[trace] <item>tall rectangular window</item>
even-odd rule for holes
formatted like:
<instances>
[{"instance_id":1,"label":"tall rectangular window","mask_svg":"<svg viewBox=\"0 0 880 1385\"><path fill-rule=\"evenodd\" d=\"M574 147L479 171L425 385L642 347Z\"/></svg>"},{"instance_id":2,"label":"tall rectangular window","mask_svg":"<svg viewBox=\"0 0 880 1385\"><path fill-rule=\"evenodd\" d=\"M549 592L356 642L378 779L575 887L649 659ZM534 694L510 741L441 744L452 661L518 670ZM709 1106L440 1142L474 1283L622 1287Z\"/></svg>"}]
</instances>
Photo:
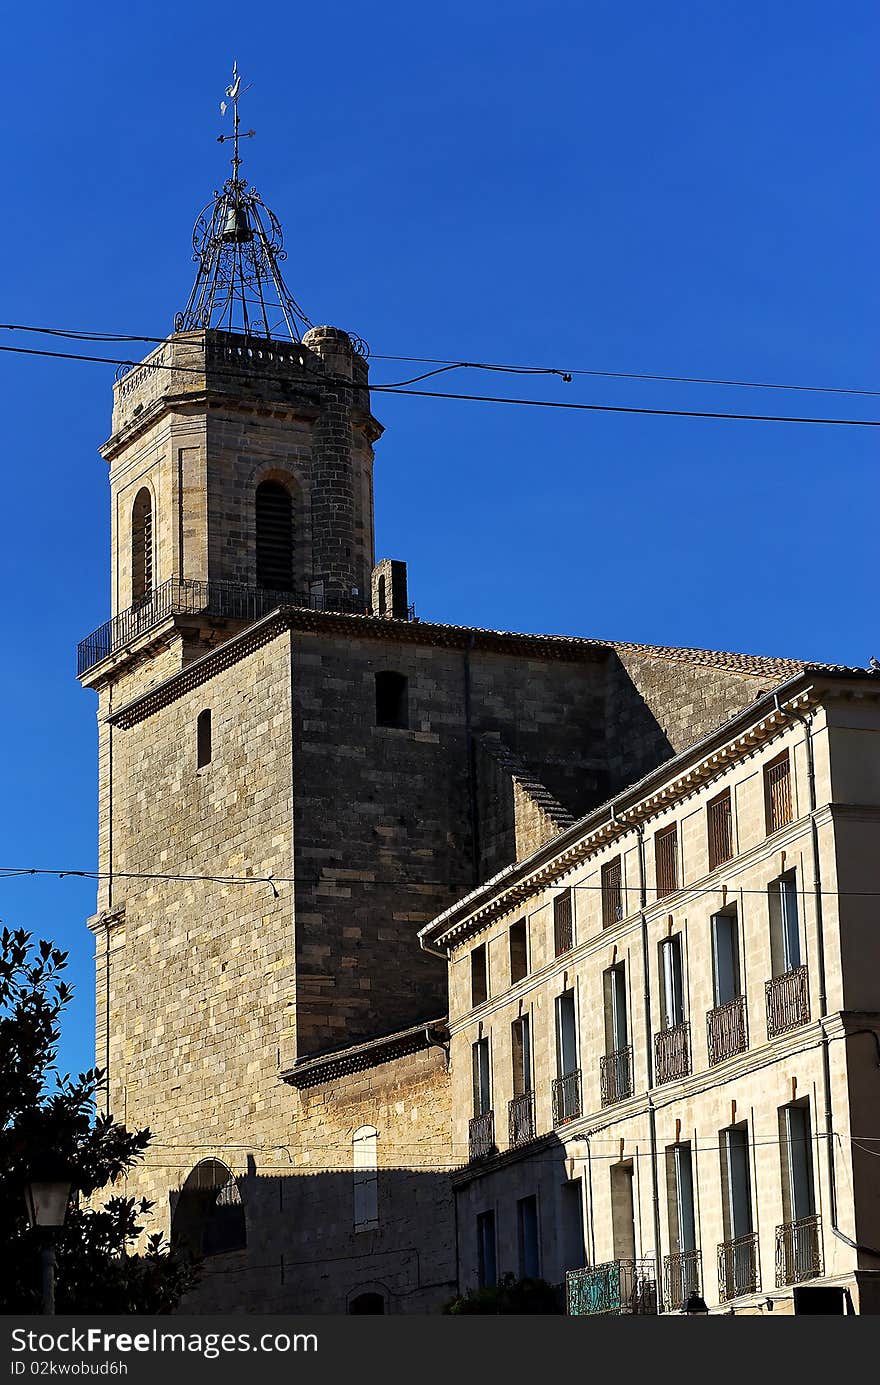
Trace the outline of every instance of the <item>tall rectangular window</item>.
<instances>
[{"instance_id":1,"label":"tall rectangular window","mask_svg":"<svg viewBox=\"0 0 880 1385\"><path fill-rule=\"evenodd\" d=\"M212 714L210 709L205 709L197 716L197 768L203 768L212 761Z\"/></svg>"},{"instance_id":2,"label":"tall rectangular window","mask_svg":"<svg viewBox=\"0 0 880 1385\"><path fill-rule=\"evenodd\" d=\"M477 1215L476 1224L478 1260L478 1277L480 1287L492 1287L497 1281L495 1225L495 1211L486 1211Z\"/></svg>"},{"instance_id":3,"label":"tall rectangular window","mask_svg":"<svg viewBox=\"0 0 880 1385\"><path fill-rule=\"evenodd\" d=\"M532 1195L517 1201L519 1278L538 1278L540 1274L540 1263L537 1197Z\"/></svg>"},{"instance_id":4,"label":"tall rectangular window","mask_svg":"<svg viewBox=\"0 0 880 1385\"><path fill-rule=\"evenodd\" d=\"M781 1151L784 1201L787 1222L795 1222L815 1215L816 1209L813 1174L813 1155L809 1104L805 1101L785 1106L780 1110L782 1146Z\"/></svg>"},{"instance_id":5,"label":"tall rectangular window","mask_svg":"<svg viewBox=\"0 0 880 1385\"><path fill-rule=\"evenodd\" d=\"M602 916L603 928L615 923L624 917L622 897L622 868L620 855L603 866L601 872Z\"/></svg>"},{"instance_id":6,"label":"tall rectangular window","mask_svg":"<svg viewBox=\"0 0 880 1385\"><path fill-rule=\"evenodd\" d=\"M471 953L471 1004L472 1008L479 1006L487 1000L488 992L487 957L485 944L473 949Z\"/></svg>"},{"instance_id":7,"label":"tall rectangular window","mask_svg":"<svg viewBox=\"0 0 880 1385\"><path fill-rule=\"evenodd\" d=\"M766 831L768 835L774 832L791 821L793 816L792 807L790 760L788 750L765 765L763 773L764 785Z\"/></svg>"},{"instance_id":8,"label":"tall rectangular window","mask_svg":"<svg viewBox=\"0 0 880 1385\"><path fill-rule=\"evenodd\" d=\"M655 879L657 900L678 890L678 840L677 825L674 824L655 834Z\"/></svg>"},{"instance_id":9,"label":"tall rectangular window","mask_svg":"<svg viewBox=\"0 0 880 1385\"><path fill-rule=\"evenodd\" d=\"M606 1054L622 1051L628 1046L628 1028L626 990L625 963L619 963L604 972Z\"/></svg>"},{"instance_id":10,"label":"tall rectangular window","mask_svg":"<svg viewBox=\"0 0 880 1385\"><path fill-rule=\"evenodd\" d=\"M558 1240L562 1262L561 1267L564 1279L565 1271L582 1268L585 1264L585 1248L582 1183L579 1178L562 1183L560 1191L560 1212L561 1222Z\"/></svg>"},{"instance_id":11,"label":"tall rectangular window","mask_svg":"<svg viewBox=\"0 0 880 1385\"><path fill-rule=\"evenodd\" d=\"M730 790L726 790L707 804L707 819L709 866L710 873L733 856L732 836L732 814Z\"/></svg>"},{"instance_id":12,"label":"tall rectangular window","mask_svg":"<svg viewBox=\"0 0 880 1385\"><path fill-rule=\"evenodd\" d=\"M579 1069L576 1036L575 1001L574 991L570 989L559 995L556 1000L557 1069L560 1078Z\"/></svg>"},{"instance_id":13,"label":"tall rectangular window","mask_svg":"<svg viewBox=\"0 0 880 1385\"><path fill-rule=\"evenodd\" d=\"M718 1008L728 1004L742 994L740 970L737 919L736 909L732 909L712 915L711 928L714 1006Z\"/></svg>"},{"instance_id":14,"label":"tall rectangular window","mask_svg":"<svg viewBox=\"0 0 880 1385\"><path fill-rule=\"evenodd\" d=\"M683 987L682 944L681 934L676 934L663 940L659 945L660 959L661 994L661 1026L665 1031L682 1024L685 1017Z\"/></svg>"},{"instance_id":15,"label":"tall rectangular window","mask_svg":"<svg viewBox=\"0 0 880 1385\"><path fill-rule=\"evenodd\" d=\"M689 1142L682 1142L667 1148L667 1167L672 1196L669 1202L670 1241L676 1253L685 1254L696 1250L696 1234L694 1184L691 1146Z\"/></svg>"},{"instance_id":16,"label":"tall rectangular window","mask_svg":"<svg viewBox=\"0 0 880 1385\"><path fill-rule=\"evenodd\" d=\"M753 1229L748 1131L744 1124L727 1128L721 1132L722 1180L725 1239L731 1240L750 1235Z\"/></svg>"},{"instance_id":17,"label":"tall rectangular window","mask_svg":"<svg viewBox=\"0 0 880 1385\"><path fill-rule=\"evenodd\" d=\"M772 973L774 977L782 975L801 967L801 954L796 871L792 870L771 882L768 889L770 924Z\"/></svg>"},{"instance_id":18,"label":"tall rectangular window","mask_svg":"<svg viewBox=\"0 0 880 1385\"><path fill-rule=\"evenodd\" d=\"M509 946L510 980L513 985L525 977L528 971L527 931L527 922L524 918L512 924L509 930Z\"/></svg>"},{"instance_id":19,"label":"tall rectangular window","mask_svg":"<svg viewBox=\"0 0 880 1385\"><path fill-rule=\"evenodd\" d=\"M554 937L555 955L558 956L572 949L574 943L572 897L572 893L570 889L556 896L553 901L554 917Z\"/></svg>"},{"instance_id":20,"label":"tall rectangular window","mask_svg":"<svg viewBox=\"0 0 880 1385\"><path fill-rule=\"evenodd\" d=\"M489 1038L485 1037L472 1044L472 1065L474 1117L483 1116L492 1109L491 1090Z\"/></svg>"},{"instance_id":21,"label":"tall rectangular window","mask_svg":"<svg viewBox=\"0 0 880 1385\"><path fill-rule=\"evenodd\" d=\"M532 1086L531 1077L532 1064L531 1054L530 1020L528 1015L523 1015L511 1025L513 1094L515 1098L531 1091Z\"/></svg>"}]
</instances>

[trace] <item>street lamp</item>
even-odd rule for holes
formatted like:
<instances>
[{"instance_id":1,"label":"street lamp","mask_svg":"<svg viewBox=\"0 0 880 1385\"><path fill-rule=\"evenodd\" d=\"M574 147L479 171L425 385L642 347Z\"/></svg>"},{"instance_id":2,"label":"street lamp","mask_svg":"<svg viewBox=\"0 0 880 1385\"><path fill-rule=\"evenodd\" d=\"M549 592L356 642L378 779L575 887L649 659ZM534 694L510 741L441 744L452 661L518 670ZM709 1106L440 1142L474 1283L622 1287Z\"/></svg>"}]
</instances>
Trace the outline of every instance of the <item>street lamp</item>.
<instances>
[{"instance_id":1,"label":"street lamp","mask_svg":"<svg viewBox=\"0 0 880 1385\"><path fill-rule=\"evenodd\" d=\"M43 1299L42 1312L51 1316L55 1311L55 1234L65 1221L72 1183L69 1175L59 1173L55 1178L37 1178L26 1182L24 1191L28 1222L32 1229L42 1228L43 1240L41 1248L42 1290Z\"/></svg>"}]
</instances>

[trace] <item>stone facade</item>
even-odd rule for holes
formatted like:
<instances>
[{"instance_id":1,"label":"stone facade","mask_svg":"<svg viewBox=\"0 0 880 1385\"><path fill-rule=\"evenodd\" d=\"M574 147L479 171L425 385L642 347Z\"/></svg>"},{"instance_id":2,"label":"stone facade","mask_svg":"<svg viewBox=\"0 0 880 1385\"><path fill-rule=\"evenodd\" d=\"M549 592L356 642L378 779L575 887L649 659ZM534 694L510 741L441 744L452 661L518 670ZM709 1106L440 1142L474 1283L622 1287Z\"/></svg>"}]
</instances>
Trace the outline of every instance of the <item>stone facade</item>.
<instances>
[{"instance_id":1,"label":"stone facade","mask_svg":"<svg viewBox=\"0 0 880 1385\"><path fill-rule=\"evenodd\" d=\"M95 917L98 1062L109 1069L110 1105L131 1126L150 1124L156 1138L149 1166L129 1179L130 1191L155 1198L165 1229L180 1203L243 1209L247 1246L219 1251L197 1304L342 1311L369 1271L389 1311L437 1309L455 1279L449 1168L461 1147L460 1116L453 1145L449 1080L435 1044L403 1053L387 1040L446 1012L446 963L417 946L418 931L498 870L540 848L613 791L651 769L801 667L789 661L458 628L412 620L402 563L374 560L371 449L382 430L369 411L367 368L344 332L319 327L297 345L262 342L212 330L175 334L117 385L112 437L103 449L110 464L113 620L84 644L79 658L83 681L98 693L100 893ZM258 585L255 489L265 479L281 483L293 502L291 590L268 594ZM354 1231L350 1205L358 1131L373 1129L380 1162L380 1226ZM136 600L139 553L132 518L139 493L150 496L150 590ZM362 1050L357 1072L326 1076L352 1045ZM201 1168L210 1186L188 1181Z\"/></svg>"},{"instance_id":2,"label":"stone facade","mask_svg":"<svg viewBox=\"0 0 880 1385\"><path fill-rule=\"evenodd\" d=\"M523 1272L522 1206L538 1224L531 1269L569 1288L575 1312L677 1310L695 1289L714 1311L791 1311L807 1290L843 1289L858 1312L880 1312L880 1212L874 1163L879 1134L876 1057L880 1022L877 931L871 925L880 821L880 685L870 673L801 675L569 829L423 930L423 944L448 954L455 1148L466 1165L455 1177L462 1287L507 1270ZM526 973L512 974L511 928L524 923L528 941ZM561 898L572 900L573 934L561 942L553 920ZM717 804L727 796L730 808L719 849ZM475 950L489 990L474 993ZM524 1017L531 1029L524 1074L520 1028ZM475 1095L481 1061L485 1091Z\"/></svg>"}]
</instances>

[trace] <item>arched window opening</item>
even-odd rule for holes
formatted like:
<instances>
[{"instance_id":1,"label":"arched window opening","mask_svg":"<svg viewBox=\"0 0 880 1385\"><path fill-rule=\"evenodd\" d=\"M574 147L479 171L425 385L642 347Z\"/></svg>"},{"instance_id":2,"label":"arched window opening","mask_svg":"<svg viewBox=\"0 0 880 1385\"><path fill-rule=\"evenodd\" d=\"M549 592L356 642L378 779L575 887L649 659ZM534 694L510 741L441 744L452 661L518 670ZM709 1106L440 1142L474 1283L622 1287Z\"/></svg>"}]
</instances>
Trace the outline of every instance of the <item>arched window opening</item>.
<instances>
[{"instance_id":1,"label":"arched window opening","mask_svg":"<svg viewBox=\"0 0 880 1385\"><path fill-rule=\"evenodd\" d=\"M384 574L378 578L378 614L384 617L387 613L387 603L386 578Z\"/></svg>"},{"instance_id":2,"label":"arched window opening","mask_svg":"<svg viewBox=\"0 0 880 1385\"><path fill-rule=\"evenodd\" d=\"M149 599L153 588L153 524L152 499L150 491L145 487L138 492L132 510L131 548L131 569L132 605L142 604Z\"/></svg>"},{"instance_id":3,"label":"arched window opening","mask_svg":"<svg viewBox=\"0 0 880 1385\"><path fill-rule=\"evenodd\" d=\"M408 681L405 675L390 671L383 671L375 675L376 695L376 725L384 727L407 728L409 724L408 711Z\"/></svg>"},{"instance_id":4,"label":"arched window opening","mask_svg":"<svg viewBox=\"0 0 880 1385\"><path fill-rule=\"evenodd\" d=\"M354 1222L354 1231L372 1229L378 1226L377 1130L370 1126L363 1126L354 1133L353 1140Z\"/></svg>"},{"instance_id":5,"label":"arched window opening","mask_svg":"<svg viewBox=\"0 0 880 1385\"><path fill-rule=\"evenodd\" d=\"M385 1299L383 1294L373 1291L368 1291L358 1295L350 1301L348 1310L349 1314L385 1314Z\"/></svg>"},{"instance_id":6,"label":"arched window opening","mask_svg":"<svg viewBox=\"0 0 880 1385\"><path fill-rule=\"evenodd\" d=\"M290 493L281 483L269 480L262 483L257 487L255 500L256 522L256 561L257 583L260 588L285 592L293 590L293 503Z\"/></svg>"},{"instance_id":7,"label":"arched window opening","mask_svg":"<svg viewBox=\"0 0 880 1385\"><path fill-rule=\"evenodd\" d=\"M202 1161L191 1171L178 1195L172 1218L172 1237L177 1243L186 1245L197 1254L207 1256L225 1253L246 1248L247 1241L245 1217L237 1182L231 1170L219 1160L207 1159Z\"/></svg>"},{"instance_id":8,"label":"arched window opening","mask_svg":"<svg viewBox=\"0 0 880 1385\"><path fill-rule=\"evenodd\" d=\"M210 709L205 709L197 717L197 767L201 768L209 764L212 758L212 715Z\"/></svg>"}]
</instances>

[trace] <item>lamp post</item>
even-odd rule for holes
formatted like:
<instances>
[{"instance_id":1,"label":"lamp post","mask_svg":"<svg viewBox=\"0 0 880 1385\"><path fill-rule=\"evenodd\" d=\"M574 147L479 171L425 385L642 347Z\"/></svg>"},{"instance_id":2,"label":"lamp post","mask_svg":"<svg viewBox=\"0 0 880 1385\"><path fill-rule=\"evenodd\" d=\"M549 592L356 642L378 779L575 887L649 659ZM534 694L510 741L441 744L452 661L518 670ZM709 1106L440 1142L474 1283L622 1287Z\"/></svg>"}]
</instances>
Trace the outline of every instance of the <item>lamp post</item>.
<instances>
[{"instance_id":1,"label":"lamp post","mask_svg":"<svg viewBox=\"0 0 880 1385\"><path fill-rule=\"evenodd\" d=\"M25 1200L29 1225L34 1229L41 1228L43 1232L43 1242L41 1248L42 1289L42 1314L53 1315L55 1311L55 1233L64 1224L71 1188L71 1180L69 1176L60 1175L55 1178L33 1179L25 1184Z\"/></svg>"},{"instance_id":2,"label":"lamp post","mask_svg":"<svg viewBox=\"0 0 880 1385\"><path fill-rule=\"evenodd\" d=\"M689 1296L682 1310L684 1314L693 1315L707 1315L709 1310L705 1300L694 1290Z\"/></svg>"}]
</instances>

